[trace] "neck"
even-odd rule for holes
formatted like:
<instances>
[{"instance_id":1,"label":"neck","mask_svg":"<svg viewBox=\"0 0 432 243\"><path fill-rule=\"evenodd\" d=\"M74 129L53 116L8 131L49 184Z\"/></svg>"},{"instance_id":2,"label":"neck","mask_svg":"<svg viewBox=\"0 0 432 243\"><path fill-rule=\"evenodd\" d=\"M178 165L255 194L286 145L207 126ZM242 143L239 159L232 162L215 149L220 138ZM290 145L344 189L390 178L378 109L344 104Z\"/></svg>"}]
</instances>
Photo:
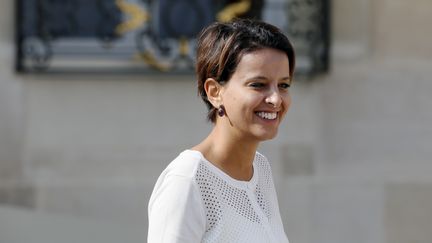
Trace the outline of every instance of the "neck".
<instances>
[{"instance_id":1,"label":"neck","mask_svg":"<svg viewBox=\"0 0 432 243\"><path fill-rule=\"evenodd\" d=\"M253 162L255 155L255 153L259 143L256 141L252 141L249 139L233 136L232 133L225 131L216 125L206 139L201 143L193 148L194 149L200 151L210 162L232 177L239 180L250 180L253 173Z\"/></svg>"}]
</instances>

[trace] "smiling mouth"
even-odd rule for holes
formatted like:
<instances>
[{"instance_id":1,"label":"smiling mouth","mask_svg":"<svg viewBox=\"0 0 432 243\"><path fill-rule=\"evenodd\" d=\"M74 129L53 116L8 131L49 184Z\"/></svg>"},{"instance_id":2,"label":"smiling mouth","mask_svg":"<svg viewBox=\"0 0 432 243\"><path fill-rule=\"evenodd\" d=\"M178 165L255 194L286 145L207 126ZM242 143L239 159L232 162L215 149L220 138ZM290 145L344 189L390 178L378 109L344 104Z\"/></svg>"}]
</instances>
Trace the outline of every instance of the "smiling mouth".
<instances>
[{"instance_id":1,"label":"smiling mouth","mask_svg":"<svg viewBox=\"0 0 432 243\"><path fill-rule=\"evenodd\" d=\"M275 112L255 112L255 114L257 114L260 118L268 120L275 120L277 118L277 114L279 113Z\"/></svg>"}]
</instances>

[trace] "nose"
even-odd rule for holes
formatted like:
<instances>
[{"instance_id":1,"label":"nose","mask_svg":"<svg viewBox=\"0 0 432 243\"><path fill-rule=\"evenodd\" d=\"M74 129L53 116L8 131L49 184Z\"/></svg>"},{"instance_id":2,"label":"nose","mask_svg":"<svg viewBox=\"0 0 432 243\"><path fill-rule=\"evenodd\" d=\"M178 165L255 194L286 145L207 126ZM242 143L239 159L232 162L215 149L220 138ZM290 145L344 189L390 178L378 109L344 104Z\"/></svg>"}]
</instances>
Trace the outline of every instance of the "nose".
<instances>
[{"instance_id":1,"label":"nose","mask_svg":"<svg viewBox=\"0 0 432 243\"><path fill-rule=\"evenodd\" d=\"M266 103L273 106L275 108L277 108L281 106L282 100L281 94L280 94L278 89L271 89L265 100Z\"/></svg>"}]
</instances>

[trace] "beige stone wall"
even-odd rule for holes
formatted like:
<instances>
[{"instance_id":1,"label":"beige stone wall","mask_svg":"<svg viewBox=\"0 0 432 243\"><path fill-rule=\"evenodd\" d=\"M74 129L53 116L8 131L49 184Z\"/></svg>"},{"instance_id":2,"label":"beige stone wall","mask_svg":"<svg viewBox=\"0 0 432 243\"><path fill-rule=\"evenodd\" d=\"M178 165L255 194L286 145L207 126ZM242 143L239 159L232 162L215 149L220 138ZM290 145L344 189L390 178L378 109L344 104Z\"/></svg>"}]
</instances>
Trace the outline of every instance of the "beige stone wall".
<instances>
[{"instance_id":1,"label":"beige stone wall","mask_svg":"<svg viewBox=\"0 0 432 243\"><path fill-rule=\"evenodd\" d=\"M432 37L427 25L432 21L432 1L390 1L380 0L350 1L334 0L333 5L332 72L319 80L311 91L317 97L319 120L318 133L314 155L313 166L299 160L282 160L289 169L282 187L282 212L290 239L294 242L419 242L426 243L432 240L429 228L432 208L430 203L432 180L430 176L432 169L431 161L432 131L428 126L432 121L431 104L432 84L430 80L432 65L428 59L431 50L428 46Z\"/></svg>"},{"instance_id":2,"label":"beige stone wall","mask_svg":"<svg viewBox=\"0 0 432 243\"><path fill-rule=\"evenodd\" d=\"M385 209L384 215L387 237L387 242L393 242L397 243L408 242L430 242L432 238L432 233L429 226L432 225L432 185L429 183L393 183L386 186Z\"/></svg>"},{"instance_id":3,"label":"beige stone wall","mask_svg":"<svg viewBox=\"0 0 432 243\"><path fill-rule=\"evenodd\" d=\"M13 30L14 26L13 21L13 1L3 1L0 10L0 109L0 203L4 203L28 206L34 205L34 200L33 187L26 182L23 176L23 162L22 164L23 151L25 120L23 89L23 85L13 72L14 58Z\"/></svg>"},{"instance_id":4,"label":"beige stone wall","mask_svg":"<svg viewBox=\"0 0 432 243\"><path fill-rule=\"evenodd\" d=\"M383 57L403 59L430 59L432 56L432 50L430 46L432 39L431 31L429 26L432 19L432 9L431 2L427 0L415 0L411 1L399 0L376 0L374 3L374 10L373 41L373 48L378 57Z\"/></svg>"},{"instance_id":5,"label":"beige stone wall","mask_svg":"<svg viewBox=\"0 0 432 243\"><path fill-rule=\"evenodd\" d=\"M331 7L332 14L331 18L332 24L331 26L332 30L332 57L338 59L343 58L347 59L362 58L368 57L371 53L372 38L371 34L374 23L374 15L373 8L374 0L331 0L332 8Z\"/></svg>"}]
</instances>

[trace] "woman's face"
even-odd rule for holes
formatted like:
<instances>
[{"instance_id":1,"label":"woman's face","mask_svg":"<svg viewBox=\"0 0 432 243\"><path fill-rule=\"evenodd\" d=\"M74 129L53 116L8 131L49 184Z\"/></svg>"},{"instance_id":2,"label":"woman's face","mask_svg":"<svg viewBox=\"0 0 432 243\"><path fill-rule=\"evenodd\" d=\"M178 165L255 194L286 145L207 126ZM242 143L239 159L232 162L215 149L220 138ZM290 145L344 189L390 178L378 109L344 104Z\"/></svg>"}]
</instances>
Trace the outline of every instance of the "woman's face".
<instances>
[{"instance_id":1,"label":"woman's face","mask_svg":"<svg viewBox=\"0 0 432 243\"><path fill-rule=\"evenodd\" d=\"M227 125L234 136L253 140L254 141L263 141L275 137L280 123L284 117L291 103L291 98L288 89L291 83L288 57L285 52L270 48L266 48L244 54L230 80L222 87L221 94L221 98L227 115L224 119L228 118L229 122L222 122Z\"/></svg>"}]
</instances>

